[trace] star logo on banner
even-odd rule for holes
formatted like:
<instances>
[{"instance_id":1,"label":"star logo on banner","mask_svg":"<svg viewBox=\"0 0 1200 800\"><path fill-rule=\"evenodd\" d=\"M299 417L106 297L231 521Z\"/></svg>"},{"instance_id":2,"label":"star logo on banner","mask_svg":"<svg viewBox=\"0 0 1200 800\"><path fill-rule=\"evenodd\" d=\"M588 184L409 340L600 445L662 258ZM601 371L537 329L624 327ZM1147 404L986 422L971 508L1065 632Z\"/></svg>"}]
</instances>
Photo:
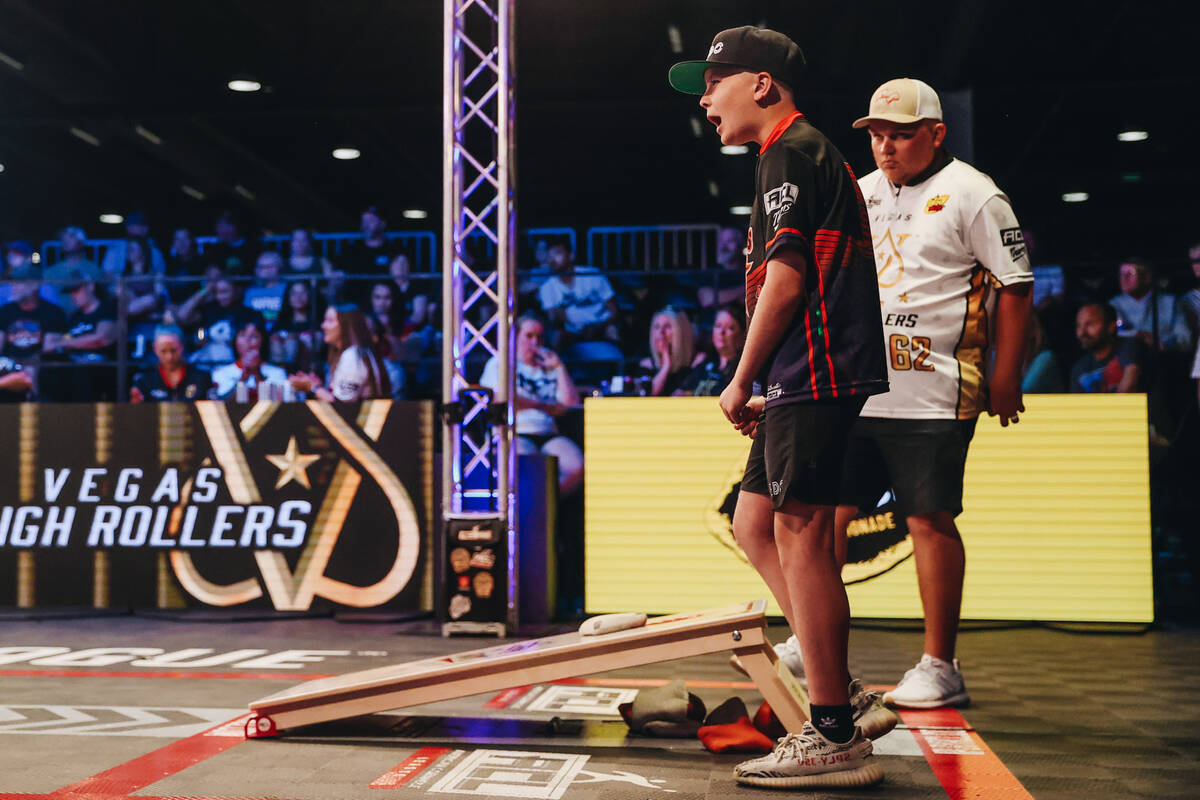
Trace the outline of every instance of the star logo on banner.
<instances>
[{"instance_id":1,"label":"star logo on banner","mask_svg":"<svg viewBox=\"0 0 1200 800\"><path fill-rule=\"evenodd\" d=\"M274 488L279 489L294 480L305 488L311 490L311 485L306 471L309 466L320 459L319 454L307 455L300 454L295 436L291 436L286 452L279 455L266 455L267 460L280 469L281 471Z\"/></svg>"},{"instance_id":2,"label":"star logo on banner","mask_svg":"<svg viewBox=\"0 0 1200 800\"><path fill-rule=\"evenodd\" d=\"M899 294L898 299L903 303L909 303L909 298L906 292Z\"/></svg>"}]
</instances>

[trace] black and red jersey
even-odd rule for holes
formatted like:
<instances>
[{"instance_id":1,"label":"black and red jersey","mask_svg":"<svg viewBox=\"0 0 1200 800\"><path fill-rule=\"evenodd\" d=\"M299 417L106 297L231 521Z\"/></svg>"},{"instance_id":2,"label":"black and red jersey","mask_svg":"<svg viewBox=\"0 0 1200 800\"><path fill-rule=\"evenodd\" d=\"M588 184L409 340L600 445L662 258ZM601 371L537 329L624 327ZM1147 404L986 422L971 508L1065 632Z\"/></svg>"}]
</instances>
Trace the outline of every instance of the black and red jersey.
<instances>
[{"instance_id":1,"label":"black and red jersey","mask_svg":"<svg viewBox=\"0 0 1200 800\"><path fill-rule=\"evenodd\" d=\"M876 273L868 218L856 178L838 150L797 111L781 122L762 145L756 172L756 194L752 210L746 262L746 308L751 321L766 276L767 262L783 249L801 252L806 262L804 300L758 378L769 407L785 403L819 401L887 392L888 384Z\"/></svg>"}]
</instances>

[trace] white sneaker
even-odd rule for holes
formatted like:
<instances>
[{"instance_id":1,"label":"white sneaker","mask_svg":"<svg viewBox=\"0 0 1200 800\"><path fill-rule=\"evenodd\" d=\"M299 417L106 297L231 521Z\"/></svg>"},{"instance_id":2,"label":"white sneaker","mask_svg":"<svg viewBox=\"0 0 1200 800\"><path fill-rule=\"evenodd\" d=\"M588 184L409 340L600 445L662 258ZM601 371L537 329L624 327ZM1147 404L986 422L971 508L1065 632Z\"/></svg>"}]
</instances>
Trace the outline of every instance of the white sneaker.
<instances>
[{"instance_id":1,"label":"white sneaker","mask_svg":"<svg viewBox=\"0 0 1200 800\"><path fill-rule=\"evenodd\" d=\"M802 686L807 686L800 647L797 638L793 635L786 640L773 646L775 652L778 659L783 662L798 680ZM730 665L736 670L744 675L749 675L737 654L730 656Z\"/></svg>"},{"instance_id":2,"label":"white sneaker","mask_svg":"<svg viewBox=\"0 0 1200 800\"><path fill-rule=\"evenodd\" d=\"M853 721L861 730L864 737L874 740L887 734L898 724L899 720L896 714L884 706L880 694L867 688L856 678L849 683L849 701L853 711Z\"/></svg>"},{"instance_id":3,"label":"white sneaker","mask_svg":"<svg viewBox=\"0 0 1200 800\"><path fill-rule=\"evenodd\" d=\"M924 709L947 707L962 707L968 705L970 701L957 659L949 663L925 653L915 667L907 671L897 687L883 696L883 701L889 705L903 708Z\"/></svg>"},{"instance_id":4,"label":"white sneaker","mask_svg":"<svg viewBox=\"0 0 1200 800\"><path fill-rule=\"evenodd\" d=\"M790 734L780 739L771 754L739 763L733 771L738 783L754 786L784 788L845 788L871 786L884 778L883 768L872 758L873 745L857 728L853 740L844 744L836 744L826 739L807 721L799 734Z\"/></svg>"}]
</instances>

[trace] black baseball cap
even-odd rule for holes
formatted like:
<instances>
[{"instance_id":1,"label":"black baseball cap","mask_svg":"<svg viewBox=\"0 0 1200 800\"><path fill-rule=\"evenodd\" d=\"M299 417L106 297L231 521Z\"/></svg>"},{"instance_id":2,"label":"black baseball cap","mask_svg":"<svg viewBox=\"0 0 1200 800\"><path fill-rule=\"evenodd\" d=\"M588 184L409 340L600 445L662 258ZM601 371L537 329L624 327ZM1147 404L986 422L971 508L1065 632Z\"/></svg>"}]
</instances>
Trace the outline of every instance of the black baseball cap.
<instances>
[{"instance_id":1,"label":"black baseball cap","mask_svg":"<svg viewBox=\"0 0 1200 800\"><path fill-rule=\"evenodd\" d=\"M699 95L705 92L704 72L712 66L735 66L758 72L766 72L775 79L791 87L795 86L805 66L805 58L799 46L784 34L768 29L751 26L743 26L722 31L715 36L705 60L680 62L671 67L668 77L671 86L680 92Z\"/></svg>"}]
</instances>

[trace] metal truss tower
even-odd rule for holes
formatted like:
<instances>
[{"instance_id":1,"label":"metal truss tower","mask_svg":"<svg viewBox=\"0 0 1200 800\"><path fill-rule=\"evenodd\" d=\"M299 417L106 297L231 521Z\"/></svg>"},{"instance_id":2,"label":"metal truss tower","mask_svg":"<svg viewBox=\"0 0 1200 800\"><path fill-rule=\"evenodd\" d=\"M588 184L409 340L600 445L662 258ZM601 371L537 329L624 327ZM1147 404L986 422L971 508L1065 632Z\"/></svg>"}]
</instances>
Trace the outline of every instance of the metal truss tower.
<instances>
[{"instance_id":1,"label":"metal truss tower","mask_svg":"<svg viewBox=\"0 0 1200 800\"><path fill-rule=\"evenodd\" d=\"M444 406L442 514L446 530L464 522L494 530L504 539L505 570L497 563L497 584L502 574L507 581L503 619L446 622L443 632L490 630L500 634L517 625L516 453L514 443L514 393L515 347L513 326L516 219L514 161L514 0L444 0L443 173L443 400ZM493 356L498 362L498 385L493 394L476 385L482 365ZM495 263L488 263L483 254L492 247L468 248L468 242L486 240L494 247Z\"/></svg>"}]
</instances>

